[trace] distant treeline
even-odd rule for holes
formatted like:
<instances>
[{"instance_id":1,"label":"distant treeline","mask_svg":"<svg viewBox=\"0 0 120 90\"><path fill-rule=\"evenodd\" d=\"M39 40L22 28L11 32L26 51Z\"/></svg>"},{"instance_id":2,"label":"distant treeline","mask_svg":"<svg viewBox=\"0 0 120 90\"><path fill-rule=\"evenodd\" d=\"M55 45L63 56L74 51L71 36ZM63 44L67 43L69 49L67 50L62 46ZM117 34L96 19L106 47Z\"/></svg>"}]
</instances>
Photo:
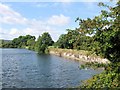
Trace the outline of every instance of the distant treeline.
<instances>
[{"instance_id":1,"label":"distant treeline","mask_svg":"<svg viewBox=\"0 0 120 90\"><path fill-rule=\"evenodd\" d=\"M14 39L10 41L2 40L1 41L0 47L5 48L25 48L31 50L33 50L39 53L39 54L43 53L47 53L44 51L47 51L48 46L52 46L54 42L51 37L49 33L46 32L41 35L43 36L39 36L37 40L38 41L35 41L36 37L34 36L29 35L23 36L19 36L18 38L14 38Z\"/></svg>"}]
</instances>

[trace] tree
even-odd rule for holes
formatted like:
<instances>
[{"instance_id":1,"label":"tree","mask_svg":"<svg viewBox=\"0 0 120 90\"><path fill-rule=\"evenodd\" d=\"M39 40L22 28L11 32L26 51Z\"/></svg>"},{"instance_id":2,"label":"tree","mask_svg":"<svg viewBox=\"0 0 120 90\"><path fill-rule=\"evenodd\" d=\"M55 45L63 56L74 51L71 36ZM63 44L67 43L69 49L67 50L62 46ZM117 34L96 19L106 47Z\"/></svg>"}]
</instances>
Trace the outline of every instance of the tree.
<instances>
[{"instance_id":1,"label":"tree","mask_svg":"<svg viewBox=\"0 0 120 90\"><path fill-rule=\"evenodd\" d=\"M35 42L35 40L34 39L30 39L28 40L27 41L27 46L28 46L30 50L34 50Z\"/></svg>"},{"instance_id":2,"label":"tree","mask_svg":"<svg viewBox=\"0 0 120 90\"><path fill-rule=\"evenodd\" d=\"M35 51L37 52L41 51L39 50L41 43L41 36L39 36L35 44Z\"/></svg>"},{"instance_id":3,"label":"tree","mask_svg":"<svg viewBox=\"0 0 120 90\"><path fill-rule=\"evenodd\" d=\"M120 1L118 1L115 7L111 8L111 10L109 17L111 16L112 17L113 17L112 25L109 27L112 31L113 29L113 34L112 32L113 35L110 39L111 48L109 48L107 49L108 53L106 53L106 56L113 62L120 62L120 47L119 49L120 45Z\"/></svg>"},{"instance_id":4,"label":"tree","mask_svg":"<svg viewBox=\"0 0 120 90\"><path fill-rule=\"evenodd\" d=\"M93 38L94 39L94 43L92 44L94 48L94 50L97 54L101 54L106 58L107 58L112 62L103 68L105 68L105 71L100 74L94 76L90 79L84 82L84 86L83 84L82 88L101 88L110 89L108 88L115 89L119 89L120 87L120 79L119 81L120 73L120 22L120 1L118 1L115 7L111 7L107 5L103 4L105 3L101 3L98 5L103 6L109 8L110 11L100 11L102 12L100 16L99 16L97 21L95 18L92 20L96 20L95 22L95 26L92 28L97 28L95 31ZM100 23L98 22L101 21Z\"/></svg>"},{"instance_id":5,"label":"tree","mask_svg":"<svg viewBox=\"0 0 120 90\"><path fill-rule=\"evenodd\" d=\"M66 37L66 36L67 35L64 34L60 35L60 36L56 43L55 44L56 47L61 48L67 48L67 44L68 46L67 42L68 44Z\"/></svg>"},{"instance_id":6,"label":"tree","mask_svg":"<svg viewBox=\"0 0 120 90\"><path fill-rule=\"evenodd\" d=\"M69 32L67 34L63 34L61 35L56 43L57 47L62 48L73 49L75 47L73 45L78 37L77 37L79 34L80 33L76 30L72 30L68 29L67 31Z\"/></svg>"},{"instance_id":7,"label":"tree","mask_svg":"<svg viewBox=\"0 0 120 90\"><path fill-rule=\"evenodd\" d=\"M19 37L12 40L13 47L20 48L24 48L29 45L26 43L31 40L34 41L35 41L35 36L27 35L25 36L19 36Z\"/></svg>"},{"instance_id":8,"label":"tree","mask_svg":"<svg viewBox=\"0 0 120 90\"><path fill-rule=\"evenodd\" d=\"M41 37L40 35L36 43L35 47L35 51L36 51L40 54L45 53L45 50L49 47L47 46L52 46L54 42L51 37L49 33L45 32L46 33L43 33Z\"/></svg>"},{"instance_id":9,"label":"tree","mask_svg":"<svg viewBox=\"0 0 120 90\"><path fill-rule=\"evenodd\" d=\"M44 32L46 33L43 33L41 37L42 43L43 44L45 44L49 46L53 46L52 45L54 42L51 37L49 33L48 32Z\"/></svg>"},{"instance_id":10,"label":"tree","mask_svg":"<svg viewBox=\"0 0 120 90\"><path fill-rule=\"evenodd\" d=\"M92 38L94 42L91 43L92 46L96 46L90 49L95 51L97 55L100 55L106 58L107 58L113 62L119 62L120 60L120 49L117 47L120 47L120 23L119 25L120 19L120 1L118 1L115 7L112 7L107 5L103 3L99 3L99 6L103 6L108 8L110 10L108 11L102 10L100 15L99 16L95 16L93 19L87 18L86 20L78 18L75 20L79 22L79 27L77 29L80 33L82 36L86 36L88 33L88 35L92 34L93 35ZM84 46L86 45L84 44L83 44ZM86 43L86 40L85 41Z\"/></svg>"}]
</instances>

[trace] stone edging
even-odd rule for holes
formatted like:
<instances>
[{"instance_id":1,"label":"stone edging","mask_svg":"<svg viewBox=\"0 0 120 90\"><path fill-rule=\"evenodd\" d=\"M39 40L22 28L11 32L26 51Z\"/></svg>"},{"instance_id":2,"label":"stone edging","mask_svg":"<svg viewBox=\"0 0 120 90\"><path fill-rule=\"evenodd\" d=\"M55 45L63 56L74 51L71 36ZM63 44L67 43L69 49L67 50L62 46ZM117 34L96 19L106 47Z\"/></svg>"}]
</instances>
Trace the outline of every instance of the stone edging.
<instances>
[{"instance_id":1,"label":"stone edging","mask_svg":"<svg viewBox=\"0 0 120 90\"><path fill-rule=\"evenodd\" d=\"M111 62L109 60L105 58L104 60L104 58L96 57L88 56L81 54L76 54L69 52L70 53L66 52L62 52L62 53L58 51L60 50L56 51L50 50L49 53L55 55L62 57L63 57L76 60L81 61L88 62L92 63L90 62L94 62L106 64Z\"/></svg>"}]
</instances>

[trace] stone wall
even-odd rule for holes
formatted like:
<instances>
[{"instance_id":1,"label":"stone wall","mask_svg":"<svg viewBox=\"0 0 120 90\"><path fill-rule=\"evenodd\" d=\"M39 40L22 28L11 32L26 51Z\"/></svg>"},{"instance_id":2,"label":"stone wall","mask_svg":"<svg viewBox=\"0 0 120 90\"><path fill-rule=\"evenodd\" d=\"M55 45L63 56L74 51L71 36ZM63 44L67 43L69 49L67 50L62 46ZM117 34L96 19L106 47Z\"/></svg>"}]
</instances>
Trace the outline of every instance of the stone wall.
<instances>
[{"instance_id":1,"label":"stone wall","mask_svg":"<svg viewBox=\"0 0 120 90\"><path fill-rule=\"evenodd\" d=\"M111 62L107 59L102 58L98 57L90 56L82 54L77 54L69 52L70 53L66 52L62 52L60 51L59 53L59 50L55 51L54 50L50 50L49 53L55 55L62 57L63 57L76 60L87 62L93 62L102 63L107 64L105 63L109 63Z\"/></svg>"}]
</instances>

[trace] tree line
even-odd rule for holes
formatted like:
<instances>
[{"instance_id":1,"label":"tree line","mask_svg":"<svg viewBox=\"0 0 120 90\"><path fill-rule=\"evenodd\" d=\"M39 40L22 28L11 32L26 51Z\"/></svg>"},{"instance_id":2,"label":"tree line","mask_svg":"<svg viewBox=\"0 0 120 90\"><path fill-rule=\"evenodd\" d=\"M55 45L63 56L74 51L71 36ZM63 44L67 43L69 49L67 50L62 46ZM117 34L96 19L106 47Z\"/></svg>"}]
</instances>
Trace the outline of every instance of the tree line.
<instances>
[{"instance_id":1,"label":"tree line","mask_svg":"<svg viewBox=\"0 0 120 90\"><path fill-rule=\"evenodd\" d=\"M19 36L18 38L14 38L14 39L8 42L6 42L3 40L1 40L1 44L0 47L5 48L25 48L31 50L33 50L39 53L40 54L44 53L48 53L47 50L48 46L52 46L54 42L51 37L49 33L47 32L44 33L40 36L38 38L36 42L35 39L36 39L35 36L28 35L24 36Z\"/></svg>"}]
</instances>

